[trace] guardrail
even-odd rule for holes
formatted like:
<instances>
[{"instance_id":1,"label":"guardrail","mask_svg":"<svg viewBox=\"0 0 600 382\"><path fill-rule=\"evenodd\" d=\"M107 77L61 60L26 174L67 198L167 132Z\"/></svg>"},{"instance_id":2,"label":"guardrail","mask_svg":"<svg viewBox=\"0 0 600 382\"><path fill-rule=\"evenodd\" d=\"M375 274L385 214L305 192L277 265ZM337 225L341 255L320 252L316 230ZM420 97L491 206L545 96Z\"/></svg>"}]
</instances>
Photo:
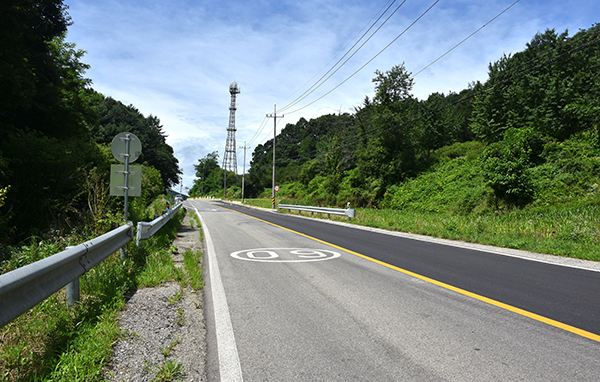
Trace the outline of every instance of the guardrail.
<instances>
[{"instance_id":1,"label":"guardrail","mask_svg":"<svg viewBox=\"0 0 600 382\"><path fill-rule=\"evenodd\" d=\"M100 236L46 258L4 274L0 275L0 328L7 324L65 286L67 286L67 303L72 304L79 300L79 277L134 239L133 225L127 224ZM143 225L145 232L150 234L142 235L141 240L150 237L166 223L181 206L180 202L158 219Z\"/></svg>"},{"instance_id":2,"label":"guardrail","mask_svg":"<svg viewBox=\"0 0 600 382\"><path fill-rule=\"evenodd\" d=\"M346 209L334 208L321 207L305 206L295 205L279 204L278 207L280 209L288 209L291 213L291 210L298 210L301 215L301 211L307 211L312 213L310 214L319 213L326 213L330 219L330 214L344 215L348 216L350 221L355 215L355 209L349 209L351 208Z\"/></svg>"},{"instance_id":3,"label":"guardrail","mask_svg":"<svg viewBox=\"0 0 600 382\"><path fill-rule=\"evenodd\" d=\"M136 241L136 245L140 246L139 245L140 240L146 239L152 236L169 221L174 214L179 210L183 203L179 203L175 206L166 212L167 213L155 219L150 223L144 222L138 222L137 226Z\"/></svg>"}]
</instances>

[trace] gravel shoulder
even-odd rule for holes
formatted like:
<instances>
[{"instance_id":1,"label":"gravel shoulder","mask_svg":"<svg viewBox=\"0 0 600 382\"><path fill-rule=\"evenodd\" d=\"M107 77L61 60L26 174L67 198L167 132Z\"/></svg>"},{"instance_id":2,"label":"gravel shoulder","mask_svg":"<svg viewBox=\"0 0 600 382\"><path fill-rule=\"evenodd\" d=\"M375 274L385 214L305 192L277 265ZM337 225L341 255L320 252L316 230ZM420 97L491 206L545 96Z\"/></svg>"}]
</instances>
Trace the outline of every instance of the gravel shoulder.
<instances>
[{"instance_id":1,"label":"gravel shoulder","mask_svg":"<svg viewBox=\"0 0 600 382\"><path fill-rule=\"evenodd\" d=\"M168 301L181 290L176 282L169 282L157 287L139 289L131 292L126 306L119 315L118 321L124 336L114 346L112 359L104 371L104 377L109 381L153 381L157 379L157 373L174 369L174 365L181 364L181 371L173 381L207 381L206 370L206 332L204 315L203 292L196 292L189 286L185 289L183 297L174 305ZM177 266L183 267L183 253L187 250L202 250L199 229L193 228L187 214L173 244L178 248L178 253L172 256Z\"/></svg>"}]
</instances>

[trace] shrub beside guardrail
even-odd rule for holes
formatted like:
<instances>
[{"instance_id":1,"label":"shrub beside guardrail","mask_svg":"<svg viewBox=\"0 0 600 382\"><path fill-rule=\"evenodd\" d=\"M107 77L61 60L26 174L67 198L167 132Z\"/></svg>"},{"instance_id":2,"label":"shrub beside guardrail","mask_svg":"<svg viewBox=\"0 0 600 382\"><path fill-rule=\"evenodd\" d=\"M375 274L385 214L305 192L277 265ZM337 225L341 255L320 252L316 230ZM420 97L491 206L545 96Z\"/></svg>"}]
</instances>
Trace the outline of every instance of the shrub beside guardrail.
<instances>
[{"instance_id":1,"label":"shrub beside guardrail","mask_svg":"<svg viewBox=\"0 0 600 382\"><path fill-rule=\"evenodd\" d=\"M68 284L67 291L67 299L79 300L79 277L134 239L133 225L127 224L100 236L46 258L7 273L0 275L0 327L7 324ZM161 228L180 208L183 204L179 203L165 214L149 223L138 223L138 237L136 241L139 246L139 240L149 238ZM140 230L144 230L145 234L140 234Z\"/></svg>"},{"instance_id":2,"label":"shrub beside guardrail","mask_svg":"<svg viewBox=\"0 0 600 382\"><path fill-rule=\"evenodd\" d=\"M151 222L138 222L137 226L136 241L136 245L139 246L140 240L147 239L151 237L170 220L179 209L182 205L182 203L178 203L178 204L169 210L164 214L162 216L158 217Z\"/></svg>"}]
</instances>

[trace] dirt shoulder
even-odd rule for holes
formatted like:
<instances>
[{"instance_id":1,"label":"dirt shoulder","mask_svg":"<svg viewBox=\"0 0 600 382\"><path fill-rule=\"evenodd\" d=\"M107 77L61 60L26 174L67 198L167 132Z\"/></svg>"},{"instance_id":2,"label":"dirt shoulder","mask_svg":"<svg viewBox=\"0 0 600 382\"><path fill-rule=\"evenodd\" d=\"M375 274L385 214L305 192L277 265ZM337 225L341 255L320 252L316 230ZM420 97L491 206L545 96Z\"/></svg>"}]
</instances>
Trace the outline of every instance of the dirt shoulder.
<instances>
[{"instance_id":1,"label":"dirt shoulder","mask_svg":"<svg viewBox=\"0 0 600 382\"><path fill-rule=\"evenodd\" d=\"M108 381L153 381L157 379L157 375L166 376L180 368L181 373L173 380L182 381L207 381L206 370L206 332L202 291L196 292L188 286L182 298L174 305L168 300L181 291L179 285L173 281L157 287L138 289L130 295L126 306L119 315L118 321L122 331L127 334L114 347L112 360L103 372ZM183 253L187 250L202 250L199 229L191 224L187 214L173 244L177 247L179 253L172 255L176 265L183 268Z\"/></svg>"}]
</instances>

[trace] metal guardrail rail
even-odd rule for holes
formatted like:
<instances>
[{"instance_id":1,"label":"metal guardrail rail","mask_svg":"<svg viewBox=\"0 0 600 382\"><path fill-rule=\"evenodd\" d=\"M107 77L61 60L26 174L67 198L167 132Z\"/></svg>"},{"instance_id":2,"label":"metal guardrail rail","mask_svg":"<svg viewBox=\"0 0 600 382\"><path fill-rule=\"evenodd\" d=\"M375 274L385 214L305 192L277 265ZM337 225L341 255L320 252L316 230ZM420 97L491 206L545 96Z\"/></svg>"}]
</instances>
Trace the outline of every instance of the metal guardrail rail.
<instances>
[{"instance_id":1,"label":"metal guardrail rail","mask_svg":"<svg viewBox=\"0 0 600 382\"><path fill-rule=\"evenodd\" d=\"M143 222L138 222L137 226L136 241L136 245L140 246L139 245L140 240L146 239L152 236L169 221L174 214L179 210L183 203L178 203L165 214L155 219L151 223Z\"/></svg>"},{"instance_id":2,"label":"metal guardrail rail","mask_svg":"<svg viewBox=\"0 0 600 382\"><path fill-rule=\"evenodd\" d=\"M349 209L351 208L345 209L335 208L319 207L307 206L295 205L279 204L277 209L288 209L291 213L291 210L298 210L301 215L301 211L307 211L313 213L317 212L318 213L324 213L328 214L328 218L330 218L330 214L344 215L348 216L350 221L355 215L355 209Z\"/></svg>"},{"instance_id":3,"label":"metal guardrail rail","mask_svg":"<svg viewBox=\"0 0 600 382\"><path fill-rule=\"evenodd\" d=\"M133 225L127 224L100 236L46 258L4 274L0 275L0 327L4 326L67 285L67 298L69 299L69 285L74 284L76 293L75 299L79 299L79 277L134 239ZM149 223L144 223L143 227L146 233L141 239L148 238L158 231L174 214L181 206L181 202L162 216Z\"/></svg>"}]
</instances>

